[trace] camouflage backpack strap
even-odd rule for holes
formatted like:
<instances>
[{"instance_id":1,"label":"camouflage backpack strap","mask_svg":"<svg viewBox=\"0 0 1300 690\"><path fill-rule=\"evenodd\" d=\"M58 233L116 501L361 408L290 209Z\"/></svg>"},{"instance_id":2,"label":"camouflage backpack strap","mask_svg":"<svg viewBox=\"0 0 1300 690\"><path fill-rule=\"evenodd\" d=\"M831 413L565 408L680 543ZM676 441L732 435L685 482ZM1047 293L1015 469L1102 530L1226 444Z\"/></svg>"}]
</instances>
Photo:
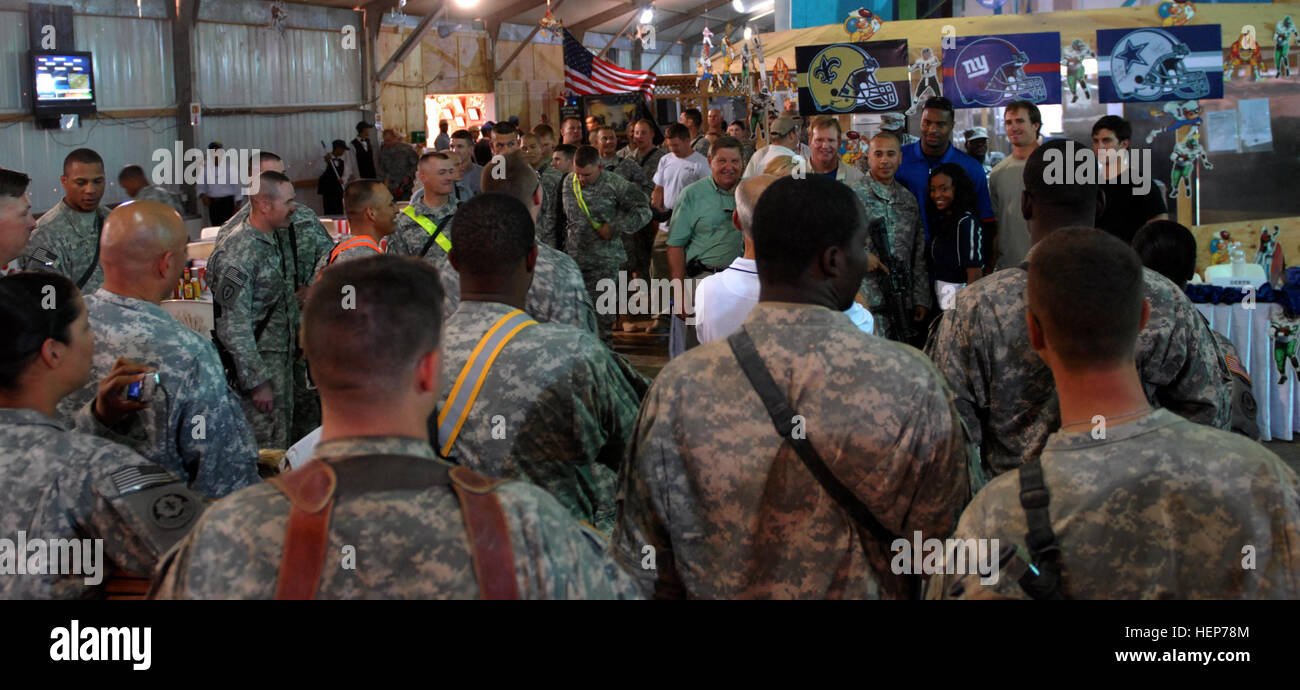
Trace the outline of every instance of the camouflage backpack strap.
<instances>
[{"instance_id":1,"label":"camouflage backpack strap","mask_svg":"<svg viewBox=\"0 0 1300 690\"><path fill-rule=\"evenodd\" d=\"M457 495L468 531L476 577L480 590L480 598L486 600L515 600L519 598L512 548L504 510L493 490L505 480L487 478L461 465L450 470L452 487Z\"/></svg>"},{"instance_id":2,"label":"camouflage backpack strap","mask_svg":"<svg viewBox=\"0 0 1300 690\"><path fill-rule=\"evenodd\" d=\"M291 510L286 531L276 590L276 599L307 600L315 598L323 568L328 539L328 530L337 482L333 467L319 460L313 460L297 470L268 480L290 500Z\"/></svg>"},{"instance_id":3,"label":"camouflage backpack strap","mask_svg":"<svg viewBox=\"0 0 1300 690\"><path fill-rule=\"evenodd\" d=\"M1035 600L1059 600L1065 598L1059 591L1061 564L1061 550L1051 524L1050 511L1050 493L1044 483L1041 463L1038 457L1022 464L1019 471L1020 492L1019 499L1025 514L1028 531L1025 539L1032 561L1018 582L1023 591Z\"/></svg>"}]
</instances>

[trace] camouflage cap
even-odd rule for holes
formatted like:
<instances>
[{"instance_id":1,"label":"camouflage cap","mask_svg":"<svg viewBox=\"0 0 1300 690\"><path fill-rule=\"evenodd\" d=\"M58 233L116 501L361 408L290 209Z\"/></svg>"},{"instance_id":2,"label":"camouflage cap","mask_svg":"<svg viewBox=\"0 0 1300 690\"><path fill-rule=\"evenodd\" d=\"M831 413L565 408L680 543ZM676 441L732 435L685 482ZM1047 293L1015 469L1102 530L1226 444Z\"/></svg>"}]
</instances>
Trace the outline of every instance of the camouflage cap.
<instances>
[{"instance_id":1,"label":"camouflage cap","mask_svg":"<svg viewBox=\"0 0 1300 690\"><path fill-rule=\"evenodd\" d=\"M883 113L881 116L881 129L893 131L898 131L904 129L905 125L905 116L901 113L894 113Z\"/></svg>"},{"instance_id":2,"label":"camouflage cap","mask_svg":"<svg viewBox=\"0 0 1300 690\"><path fill-rule=\"evenodd\" d=\"M986 128L978 126L965 130L963 134L966 141L968 142L979 139L988 139L989 137Z\"/></svg>"}]
</instances>

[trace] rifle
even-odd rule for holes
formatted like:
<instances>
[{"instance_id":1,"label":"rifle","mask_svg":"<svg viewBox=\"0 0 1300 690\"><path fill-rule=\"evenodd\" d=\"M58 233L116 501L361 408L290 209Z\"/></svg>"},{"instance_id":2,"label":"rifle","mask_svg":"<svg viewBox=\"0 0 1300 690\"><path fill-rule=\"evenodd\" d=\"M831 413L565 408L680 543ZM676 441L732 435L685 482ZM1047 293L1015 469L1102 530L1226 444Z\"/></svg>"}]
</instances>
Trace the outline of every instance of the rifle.
<instances>
[{"instance_id":1,"label":"rifle","mask_svg":"<svg viewBox=\"0 0 1300 690\"><path fill-rule=\"evenodd\" d=\"M892 320L896 322L895 333L897 340L901 342L910 342L915 335L905 308L905 296L910 288L909 272L907 267L894 256L887 240L884 219L876 218L869 221L869 239L877 255L888 270L888 274L881 279L885 282L882 290L885 308Z\"/></svg>"}]
</instances>

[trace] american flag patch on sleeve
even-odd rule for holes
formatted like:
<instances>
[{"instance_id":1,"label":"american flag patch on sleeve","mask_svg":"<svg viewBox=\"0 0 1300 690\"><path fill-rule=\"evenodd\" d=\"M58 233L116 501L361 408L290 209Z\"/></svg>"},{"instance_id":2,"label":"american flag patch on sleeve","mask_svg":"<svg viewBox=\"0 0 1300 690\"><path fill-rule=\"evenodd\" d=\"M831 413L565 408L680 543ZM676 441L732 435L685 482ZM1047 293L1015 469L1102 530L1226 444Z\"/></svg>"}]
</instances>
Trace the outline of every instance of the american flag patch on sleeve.
<instances>
[{"instance_id":1,"label":"american flag patch on sleeve","mask_svg":"<svg viewBox=\"0 0 1300 690\"><path fill-rule=\"evenodd\" d=\"M1225 354L1224 357L1230 371L1246 380L1247 384L1250 382L1250 378L1238 358L1230 354Z\"/></svg>"},{"instance_id":2,"label":"american flag patch on sleeve","mask_svg":"<svg viewBox=\"0 0 1300 690\"><path fill-rule=\"evenodd\" d=\"M46 266L53 266L57 260L58 256L46 248L42 247L37 247L30 254L31 258Z\"/></svg>"},{"instance_id":3,"label":"american flag patch on sleeve","mask_svg":"<svg viewBox=\"0 0 1300 690\"><path fill-rule=\"evenodd\" d=\"M155 486L176 482L177 478L161 466L153 465L139 465L137 466L124 467L112 473L110 477L119 494L128 494Z\"/></svg>"},{"instance_id":4,"label":"american flag patch on sleeve","mask_svg":"<svg viewBox=\"0 0 1300 690\"><path fill-rule=\"evenodd\" d=\"M248 278L247 274L236 267L232 266L226 268L222 274L222 279L228 281L236 286L241 288L246 285Z\"/></svg>"}]
</instances>

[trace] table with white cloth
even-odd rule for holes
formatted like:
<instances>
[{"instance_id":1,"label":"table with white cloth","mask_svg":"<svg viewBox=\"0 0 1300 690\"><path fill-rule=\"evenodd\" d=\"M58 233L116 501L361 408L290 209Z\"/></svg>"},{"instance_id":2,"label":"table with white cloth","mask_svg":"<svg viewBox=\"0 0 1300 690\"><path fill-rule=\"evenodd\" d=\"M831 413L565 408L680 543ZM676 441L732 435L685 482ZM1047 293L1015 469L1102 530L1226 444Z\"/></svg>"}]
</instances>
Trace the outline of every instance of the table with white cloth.
<instances>
[{"instance_id":1,"label":"table with white cloth","mask_svg":"<svg viewBox=\"0 0 1300 690\"><path fill-rule=\"evenodd\" d=\"M1250 378L1252 391L1257 403L1257 421L1262 440L1293 440L1293 431L1300 426L1300 407L1297 403L1297 379L1300 375L1288 364L1286 368L1286 383L1278 383L1279 378L1274 359L1273 342L1269 332L1269 320L1284 318L1283 305L1269 302L1257 302L1250 309L1240 303L1234 304L1195 303L1196 308L1206 317L1212 329L1224 335L1233 343Z\"/></svg>"}]
</instances>

